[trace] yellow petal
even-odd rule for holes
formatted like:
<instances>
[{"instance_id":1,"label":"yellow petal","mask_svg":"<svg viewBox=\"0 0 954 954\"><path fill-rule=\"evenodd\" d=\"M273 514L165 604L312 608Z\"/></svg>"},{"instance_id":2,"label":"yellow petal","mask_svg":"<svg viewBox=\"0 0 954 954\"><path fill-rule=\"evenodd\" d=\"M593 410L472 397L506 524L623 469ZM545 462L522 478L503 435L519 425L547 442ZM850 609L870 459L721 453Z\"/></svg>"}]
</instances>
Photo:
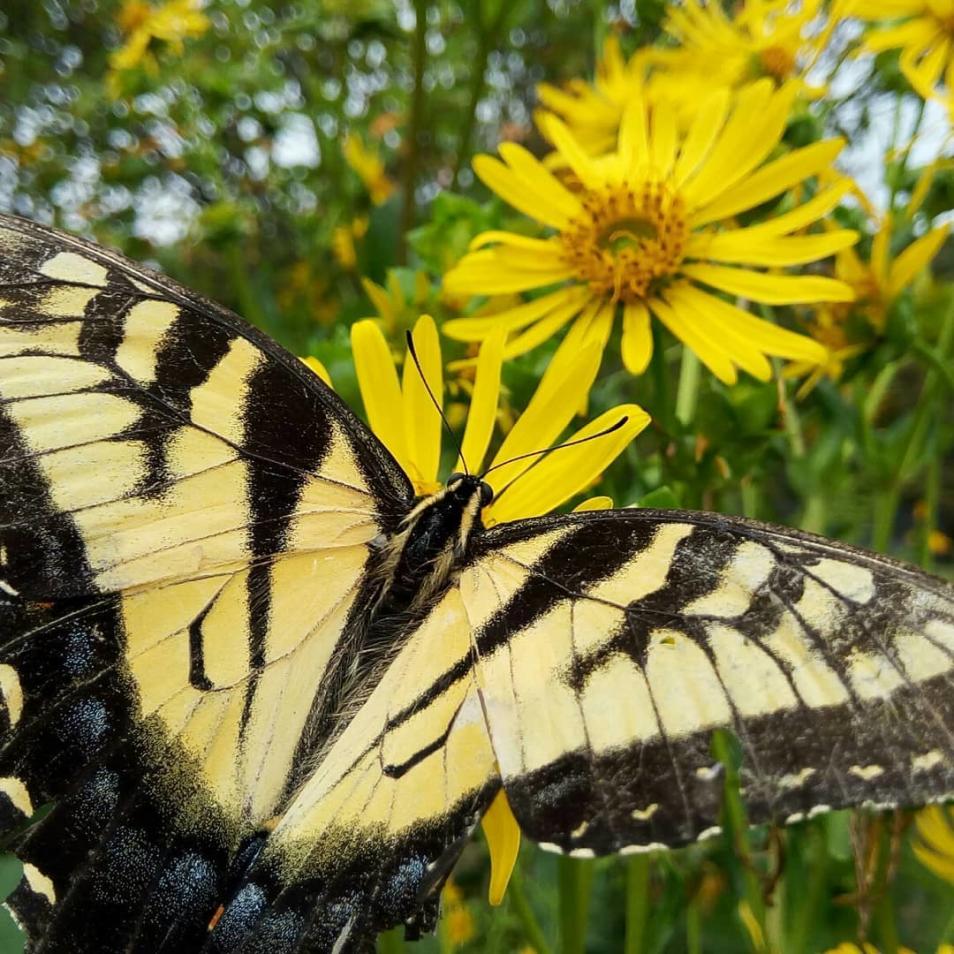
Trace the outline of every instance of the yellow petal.
<instances>
[{"instance_id":1,"label":"yellow petal","mask_svg":"<svg viewBox=\"0 0 954 954\"><path fill-rule=\"evenodd\" d=\"M525 331L508 340L503 357L508 360L531 350L558 332L564 325L578 314L583 306L577 297L568 295L565 301L544 318Z\"/></svg>"},{"instance_id":2,"label":"yellow petal","mask_svg":"<svg viewBox=\"0 0 954 954\"><path fill-rule=\"evenodd\" d=\"M841 180L831 187L820 192L808 201L796 207L790 211L749 227L750 234L768 237L783 235L810 225L828 213L852 187L850 180ZM693 225L698 224L693 220Z\"/></svg>"},{"instance_id":3,"label":"yellow petal","mask_svg":"<svg viewBox=\"0 0 954 954\"><path fill-rule=\"evenodd\" d=\"M592 188L600 184L600 179L591 160L584 151L566 125L557 117L547 113L543 118L542 132L550 140L583 185L587 188Z\"/></svg>"},{"instance_id":4,"label":"yellow petal","mask_svg":"<svg viewBox=\"0 0 954 954\"><path fill-rule=\"evenodd\" d=\"M329 374L323 363L318 359L312 356L309 356L301 358L302 362L307 366L329 387L333 389L333 385Z\"/></svg>"},{"instance_id":5,"label":"yellow petal","mask_svg":"<svg viewBox=\"0 0 954 954\"><path fill-rule=\"evenodd\" d=\"M718 309L707 307L713 296L693 295L691 286L685 284L675 286L667 291L666 298L673 308L695 323L697 328L703 328L708 339L717 341L724 346L733 363L758 379L764 381L770 380L772 372L771 366L756 344Z\"/></svg>"},{"instance_id":6,"label":"yellow petal","mask_svg":"<svg viewBox=\"0 0 954 954\"><path fill-rule=\"evenodd\" d=\"M524 146L510 142L499 145L500 154L527 189L532 192L551 209L555 209L567 217L573 217L580 214L581 208L579 200L535 157Z\"/></svg>"},{"instance_id":7,"label":"yellow petal","mask_svg":"<svg viewBox=\"0 0 954 954\"><path fill-rule=\"evenodd\" d=\"M714 199L748 174L775 148L782 136L796 90L792 83L772 95L770 81L759 81L739 94L736 107L706 161L684 188L685 197L691 208L698 208Z\"/></svg>"},{"instance_id":8,"label":"yellow petal","mask_svg":"<svg viewBox=\"0 0 954 954\"><path fill-rule=\"evenodd\" d=\"M499 230L490 230L479 234L469 243L468 250L474 251L492 244L500 244L522 249L538 255L551 256L559 250L555 243L551 240L535 238Z\"/></svg>"},{"instance_id":9,"label":"yellow petal","mask_svg":"<svg viewBox=\"0 0 954 954\"><path fill-rule=\"evenodd\" d=\"M683 275L726 292L770 304L811 303L825 301L854 301L854 292L846 283L823 276L801 276L775 275L738 268L700 263L695 263L682 266Z\"/></svg>"},{"instance_id":10,"label":"yellow petal","mask_svg":"<svg viewBox=\"0 0 954 954\"><path fill-rule=\"evenodd\" d=\"M455 340L470 341L482 340L500 323L510 332L521 329L545 317L559 306L573 302L578 308L589 296L589 290L584 286L571 286L543 295L523 304L491 314L451 320L443 324L442 329L447 336Z\"/></svg>"},{"instance_id":11,"label":"yellow petal","mask_svg":"<svg viewBox=\"0 0 954 954\"><path fill-rule=\"evenodd\" d=\"M737 380L737 373L733 362L725 347L725 342L716 339L695 314L672 306L666 302L658 299L651 302L652 311L669 330L675 336L694 352L700 360L720 380L727 384L735 384Z\"/></svg>"},{"instance_id":12,"label":"yellow petal","mask_svg":"<svg viewBox=\"0 0 954 954\"><path fill-rule=\"evenodd\" d=\"M645 305L639 302L626 304L623 311L622 336L621 349L623 362L628 371L633 374L642 374L648 365L653 353L653 343L649 312Z\"/></svg>"},{"instance_id":13,"label":"yellow petal","mask_svg":"<svg viewBox=\"0 0 954 954\"><path fill-rule=\"evenodd\" d=\"M498 326L482 343L477 360L475 382L461 448L462 462L458 465L463 469L464 461L471 473L479 473L492 436L499 398L501 371L506 333L505 327Z\"/></svg>"},{"instance_id":14,"label":"yellow petal","mask_svg":"<svg viewBox=\"0 0 954 954\"><path fill-rule=\"evenodd\" d=\"M570 436L567 441L579 441L603 431L624 420L623 424L611 433L574 447L566 447L552 452L519 477L488 509L490 519L496 523L545 514L589 486L649 423L650 416L638 405L630 404L612 408Z\"/></svg>"},{"instance_id":15,"label":"yellow petal","mask_svg":"<svg viewBox=\"0 0 954 954\"><path fill-rule=\"evenodd\" d=\"M708 99L701 103L690 128L675 166L674 177L677 185L681 185L706 159L724 124L729 105L729 91L723 88L715 91Z\"/></svg>"},{"instance_id":16,"label":"yellow petal","mask_svg":"<svg viewBox=\"0 0 954 954\"><path fill-rule=\"evenodd\" d=\"M491 905L498 907L502 902L519 853L521 833L508 802L505 792L501 789L481 819L483 830L488 843L491 863L491 875L488 900Z\"/></svg>"},{"instance_id":17,"label":"yellow petal","mask_svg":"<svg viewBox=\"0 0 954 954\"><path fill-rule=\"evenodd\" d=\"M442 365L440 346L436 325L430 315L423 315L417 321L412 332L413 343L421 368L420 372L409 353L405 359L403 373L403 397L405 440L412 468L410 474L419 487L436 483L440 459L442 420L424 384L425 380L438 404L442 406L443 392Z\"/></svg>"},{"instance_id":18,"label":"yellow petal","mask_svg":"<svg viewBox=\"0 0 954 954\"><path fill-rule=\"evenodd\" d=\"M695 233L686 247L686 257L712 260L717 262L771 266L781 266L801 264L825 258L844 248L852 245L857 241L858 233L850 230L834 230L822 234L781 237L770 237L751 229L740 229L714 233Z\"/></svg>"},{"instance_id":19,"label":"yellow petal","mask_svg":"<svg viewBox=\"0 0 954 954\"><path fill-rule=\"evenodd\" d=\"M707 205L693 216L693 223L697 226L725 218L754 207L784 192L796 184L831 166L835 158L844 146L844 139L830 139L798 149L767 164Z\"/></svg>"},{"instance_id":20,"label":"yellow petal","mask_svg":"<svg viewBox=\"0 0 954 954\"><path fill-rule=\"evenodd\" d=\"M370 319L357 322L351 327L351 342L358 383L368 420L373 431L408 473L411 467L404 434L403 398L392 356L385 339L376 322Z\"/></svg>"},{"instance_id":21,"label":"yellow petal","mask_svg":"<svg viewBox=\"0 0 954 954\"><path fill-rule=\"evenodd\" d=\"M567 225L567 216L559 208L543 200L537 195L528 191L522 181L500 160L487 155L477 155L473 161L473 168L478 177L494 192L515 209L545 224L559 229Z\"/></svg>"},{"instance_id":22,"label":"yellow petal","mask_svg":"<svg viewBox=\"0 0 954 954\"><path fill-rule=\"evenodd\" d=\"M765 354L801 361L813 365L824 362L828 356L827 350L812 338L793 332L750 314L737 306L705 292L687 283L680 288L680 293L700 311L718 314L723 322L731 322L741 335L749 339L753 345Z\"/></svg>"},{"instance_id":23,"label":"yellow petal","mask_svg":"<svg viewBox=\"0 0 954 954\"><path fill-rule=\"evenodd\" d=\"M890 212L885 214L881 228L873 235L870 257L871 269L879 285L887 284L889 272L888 265L893 227L892 218Z\"/></svg>"},{"instance_id":24,"label":"yellow petal","mask_svg":"<svg viewBox=\"0 0 954 954\"><path fill-rule=\"evenodd\" d=\"M596 376L601 358L601 350L596 342L590 342L568 361L547 369L527 407L508 434L492 462L492 466L527 453L545 450L564 431L588 393ZM488 476L488 481L497 492L508 483L535 463L536 457L505 464Z\"/></svg>"},{"instance_id":25,"label":"yellow petal","mask_svg":"<svg viewBox=\"0 0 954 954\"><path fill-rule=\"evenodd\" d=\"M573 508L573 512L588 512L592 511L613 509L614 502L611 496L595 496L586 499Z\"/></svg>"},{"instance_id":26,"label":"yellow petal","mask_svg":"<svg viewBox=\"0 0 954 954\"><path fill-rule=\"evenodd\" d=\"M647 129L646 101L641 91L636 90L626 103L620 123L618 151L626 173L631 173L649 159L649 147Z\"/></svg>"},{"instance_id":27,"label":"yellow petal","mask_svg":"<svg viewBox=\"0 0 954 954\"><path fill-rule=\"evenodd\" d=\"M500 250L495 248L469 253L462 258L458 264L445 275L443 280L444 288L449 294L458 295L474 294L483 295L505 294L538 288L572 277L573 271L567 266L553 264L543 268L529 268L522 264L511 264L507 253L514 250L506 249Z\"/></svg>"},{"instance_id":28,"label":"yellow petal","mask_svg":"<svg viewBox=\"0 0 954 954\"><path fill-rule=\"evenodd\" d=\"M923 235L904 250L891 265L889 273L888 288L889 297L894 298L925 268L938 252L946 239L951 227L946 224Z\"/></svg>"},{"instance_id":29,"label":"yellow petal","mask_svg":"<svg viewBox=\"0 0 954 954\"><path fill-rule=\"evenodd\" d=\"M676 120L674 112L668 109L657 108L653 112L651 118L651 136L649 144L652 164L655 172L664 178L668 178L674 163L677 139Z\"/></svg>"},{"instance_id":30,"label":"yellow petal","mask_svg":"<svg viewBox=\"0 0 954 954\"><path fill-rule=\"evenodd\" d=\"M362 277L361 282L364 289L379 315L386 323L389 328L393 328L396 322L396 316L387 292L384 288L369 279Z\"/></svg>"}]
</instances>

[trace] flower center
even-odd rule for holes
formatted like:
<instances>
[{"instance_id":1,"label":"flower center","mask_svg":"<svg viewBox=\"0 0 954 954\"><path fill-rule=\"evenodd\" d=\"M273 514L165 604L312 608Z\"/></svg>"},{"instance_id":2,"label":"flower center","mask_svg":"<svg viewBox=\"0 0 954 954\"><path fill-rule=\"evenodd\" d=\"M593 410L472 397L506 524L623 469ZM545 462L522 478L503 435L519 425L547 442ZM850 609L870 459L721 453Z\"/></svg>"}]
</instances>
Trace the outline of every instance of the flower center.
<instances>
[{"instance_id":1,"label":"flower center","mask_svg":"<svg viewBox=\"0 0 954 954\"><path fill-rule=\"evenodd\" d=\"M760 64L765 74L772 77L780 83L794 73L796 65L795 57L792 52L779 45L775 45L763 49L759 55Z\"/></svg>"},{"instance_id":2,"label":"flower center","mask_svg":"<svg viewBox=\"0 0 954 954\"><path fill-rule=\"evenodd\" d=\"M635 188L617 185L588 192L581 197L584 211L560 233L565 258L581 280L587 282L595 294L611 294L614 299L629 302L643 299L652 294L660 284L675 274L682 260L689 233L684 201L663 182L648 181Z\"/></svg>"}]
</instances>

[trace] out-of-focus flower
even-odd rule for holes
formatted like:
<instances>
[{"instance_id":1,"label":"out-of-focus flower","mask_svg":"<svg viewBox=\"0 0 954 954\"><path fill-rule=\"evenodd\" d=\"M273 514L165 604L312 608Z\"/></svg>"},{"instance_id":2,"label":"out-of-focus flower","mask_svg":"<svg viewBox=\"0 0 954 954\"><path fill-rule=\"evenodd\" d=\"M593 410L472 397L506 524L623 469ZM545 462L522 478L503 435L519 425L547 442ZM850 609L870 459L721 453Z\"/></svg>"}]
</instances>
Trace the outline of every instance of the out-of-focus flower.
<instances>
[{"instance_id":1,"label":"out-of-focus flower","mask_svg":"<svg viewBox=\"0 0 954 954\"><path fill-rule=\"evenodd\" d=\"M900 48L899 65L905 77L922 97L929 98L940 93L938 86L943 77L948 96L954 91L954 5L948 0L856 0L846 5L846 12L862 20L879 25L869 30L864 39L864 48L874 53ZM886 26L880 21L894 21Z\"/></svg>"},{"instance_id":2,"label":"out-of-focus flower","mask_svg":"<svg viewBox=\"0 0 954 954\"><path fill-rule=\"evenodd\" d=\"M124 44L110 55L111 71L122 72L141 65L151 72L155 72L158 68L153 48L154 41L165 42L176 56L184 52L184 39L201 36L209 29L210 22L201 9L201 0L171 0L156 6L137 0L126 0L117 17L118 23L124 34Z\"/></svg>"},{"instance_id":3,"label":"out-of-focus flower","mask_svg":"<svg viewBox=\"0 0 954 954\"><path fill-rule=\"evenodd\" d=\"M827 24L821 22L822 0L804 0L800 4L787 0L747 0L736 7L734 15L730 18L719 3L686 0L670 6L664 28L679 44L674 48L654 48L648 62L665 70L665 81L679 83L691 79L697 83L726 85L736 87L762 77L768 77L779 85L803 75L814 64L823 48L828 35Z\"/></svg>"},{"instance_id":4,"label":"out-of-focus flower","mask_svg":"<svg viewBox=\"0 0 954 954\"><path fill-rule=\"evenodd\" d=\"M605 42L592 83L573 78L560 89L544 82L536 90L542 108L562 118L585 151L598 157L614 149L623 113L633 94L646 96L650 104L675 112L681 125L688 125L706 96L719 86L735 88L766 76L779 85L806 74L824 48L833 20L821 20L822 0L806 0L798 5L787 0L748 0L738 5L732 18L726 14L721 4L690 0L670 7L664 27L677 45L639 48L628 60L622 54L618 38L612 33Z\"/></svg>"},{"instance_id":5,"label":"out-of-focus flower","mask_svg":"<svg viewBox=\"0 0 954 954\"><path fill-rule=\"evenodd\" d=\"M946 556L954 552L954 541L951 537L939 530L935 529L928 534L927 545L929 551L932 555L939 556Z\"/></svg>"},{"instance_id":6,"label":"out-of-focus flower","mask_svg":"<svg viewBox=\"0 0 954 954\"><path fill-rule=\"evenodd\" d=\"M361 283L387 333L392 334L400 330L409 328L426 308L432 289L427 274L423 271L416 271L413 276L413 288L410 294L406 293L397 270L392 269L387 272L386 282L384 286L362 276Z\"/></svg>"},{"instance_id":7,"label":"out-of-focus flower","mask_svg":"<svg viewBox=\"0 0 954 954\"><path fill-rule=\"evenodd\" d=\"M375 205L379 205L386 201L395 190L395 185L386 173L384 164L376 151L369 149L358 135L350 132L344 139L342 150L345 160L361 180Z\"/></svg>"},{"instance_id":8,"label":"out-of-focus flower","mask_svg":"<svg viewBox=\"0 0 954 954\"><path fill-rule=\"evenodd\" d=\"M519 144L502 144L499 159L479 155L473 167L486 184L514 207L553 231L544 239L503 231L483 232L444 280L450 294L496 295L559 286L520 305L492 315L457 319L444 324L447 335L465 341L482 340L501 321L509 333L507 357L529 351L576 319L563 347L575 350L589 340L605 347L616 313L622 313L622 358L631 373L644 372L652 353L651 315L663 323L724 382L734 383L738 367L763 380L772 376L767 354L822 364L827 351L813 339L787 331L725 300L720 293L770 305L852 300L854 291L844 282L824 276L781 274L778 268L817 261L851 245L858 236L848 229L797 235L827 214L850 187L844 180L823 188L809 200L743 228L734 227L735 216L783 195L808 178L827 171L843 144L840 140L821 141L766 161L780 143L796 91L791 84L778 90L762 79L735 94L720 89L705 99L687 132L678 130L671 112L648 109L645 97L632 95L621 126L618 149L600 159L588 156L567 126L553 114L544 118L546 129L580 186L571 190Z\"/></svg>"},{"instance_id":9,"label":"out-of-focus flower","mask_svg":"<svg viewBox=\"0 0 954 954\"><path fill-rule=\"evenodd\" d=\"M823 954L880 954L878 948L869 942L864 942L860 945L854 942L842 942L837 947L826 950ZM897 950L898 954L916 954L911 949L898 945ZM936 954L943 954L943 945L937 949Z\"/></svg>"},{"instance_id":10,"label":"out-of-focus flower","mask_svg":"<svg viewBox=\"0 0 954 954\"><path fill-rule=\"evenodd\" d=\"M442 894L443 929L449 942L455 947L465 944L472 939L475 933L474 918L467 905L463 893L452 877L445 883Z\"/></svg>"},{"instance_id":11,"label":"out-of-focus flower","mask_svg":"<svg viewBox=\"0 0 954 954\"><path fill-rule=\"evenodd\" d=\"M566 439L579 440L601 432L623 420L622 425L604 436L540 459L510 460L523 454L542 451L553 445L568 427L595 379L599 363L599 349L591 345L564 359L552 361L527 406L500 445L490 467L509 461L486 476L498 496L481 514L485 526L548 512L585 489L650 421L648 415L636 405L624 404L610 409ZM441 421L413 361L406 357L400 383L391 352L375 320L364 320L352 326L352 344L359 385L370 424L411 478L418 494L432 493L442 485L437 481L441 452ZM479 352L469 412L461 444L462 457L471 472L480 472L494 434L504 348L504 333L502 329L486 338ZM438 402L443 401L443 366L436 324L426 315L415 324L413 338L425 379Z\"/></svg>"},{"instance_id":12,"label":"out-of-focus flower","mask_svg":"<svg viewBox=\"0 0 954 954\"><path fill-rule=\"evenodd\" d=\"M915 822L918 838L913 843L914 854L925 867L944 880L954 884L954 815L950 808L933 805L924 808L917 812Z\"/></svg>"},{"instance_id":13,"label":"out-of-focus flower","mask_svg":"<svg viewBox=\"0 0 954 954\"><path fill-rule=\"evenodd\" d=\"M834 275L852 288L855 294L854 301L845 303L823 303L818 306L808 326L811 335L828 349L828 359L820 364L792 361L783 372L786 378L805 378L798 392L799 399L805 396L824 378L839 380L847 362L870 348L884 331L890 309L897 299L938 253L949 232L949 225L943 225L931 230L911 243L896 257L891 257L892 221L886 214L872 240L870 260L865 262L854 248L846 248L836 254Z\"/></svg>"},{"instance_id":14,"label":"out-of-focus flower","mask_svg":"<svg viewBox=\"0 0 954 954\"><path fill-rule=\"evenodd\" d=\"M292 264L285 272L277 292L278 302L281 308L288 311L302 309L318 324L328 326L338 319L340 311L340 303L333 295L327 279L309 260L301 260Z\"/></svg>"},{"instance_id":15,"label":"out-of-focus flower","mask_svg":"<svg viewBox=\"0 0 954 954\"><path fill-rule=\"evenodd\" d=\"M354 270L357 265L357 254L356 241L360 241L367 234L368 224L368 216L357 216L350 223L336 227L333 231L331 239L332 250L335 258L341 266L347 270Z\"/></svg>"}]
</instances>

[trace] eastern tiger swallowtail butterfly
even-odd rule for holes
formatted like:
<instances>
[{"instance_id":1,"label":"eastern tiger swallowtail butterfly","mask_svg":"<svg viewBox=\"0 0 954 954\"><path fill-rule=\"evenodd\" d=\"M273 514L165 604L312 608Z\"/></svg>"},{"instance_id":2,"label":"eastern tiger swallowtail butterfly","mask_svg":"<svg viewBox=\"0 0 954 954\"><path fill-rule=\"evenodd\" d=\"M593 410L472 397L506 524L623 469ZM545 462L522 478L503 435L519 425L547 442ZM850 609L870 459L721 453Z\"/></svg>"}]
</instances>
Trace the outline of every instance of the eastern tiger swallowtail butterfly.
<instances>
[{"instance_id":1,"label":"eastern tiger swallowtail butterfly","mask_svg":"<svg viewBox=\"0 0 954 954\"><path fill-rule=\"evenodd\" d=\"M629 509L537 518L484 529L479 518L488 491L476 477L454 476L438 494L416 501L408 477L356 416L300 361L228 312L159 276L69 235L7 217L0 228L0 827L25 866L9 904L36 952L276 954L365 950L379 930L403 923L413 932L434 922L437 892L478 819L502 785L523 831L549 848L581 857L686 843L712 832L719 821L721 786L709 745L714 729L729 729L741 743L743 794L753 821L791 821L832 806L919 804L954 793L954 589L915 569L805 533L707 513Z\"/></svg>"}]
</instances>

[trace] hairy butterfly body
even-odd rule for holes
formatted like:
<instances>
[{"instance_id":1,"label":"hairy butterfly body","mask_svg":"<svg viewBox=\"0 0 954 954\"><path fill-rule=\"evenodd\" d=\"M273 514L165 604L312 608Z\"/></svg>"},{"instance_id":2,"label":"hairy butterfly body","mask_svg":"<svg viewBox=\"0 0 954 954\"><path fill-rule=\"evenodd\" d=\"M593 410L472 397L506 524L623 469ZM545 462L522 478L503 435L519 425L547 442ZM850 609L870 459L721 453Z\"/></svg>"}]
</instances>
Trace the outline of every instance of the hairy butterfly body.
<instances>
[{"instance_id":1,"label":"hairy butterfly body","mask_svg":"<svg viewBox=\"0 0 954 954\"><path fill-rule=\"evenodd\" d=\"M0 826L25 869L9 903L35 952L340 952L367 948L378 931L403 922L412 934L433 924L438 890L482 812L502 787L523 830L549 848L581 856L682 844L718 830L721 784L709 744L714 730L730 729L741 743L743 794L753 821L788 821L847 804L915 805L954 793L954 594L950 585L890 560L799 532L711 514L639 509L543 517L484 530L479 517L489 493L477 478L457 475L435 496L415 500L408 477L349 409L300 362L229 313L120 257L50 229L3 217L0 233Z\"/></svg>"}]
</instances>

